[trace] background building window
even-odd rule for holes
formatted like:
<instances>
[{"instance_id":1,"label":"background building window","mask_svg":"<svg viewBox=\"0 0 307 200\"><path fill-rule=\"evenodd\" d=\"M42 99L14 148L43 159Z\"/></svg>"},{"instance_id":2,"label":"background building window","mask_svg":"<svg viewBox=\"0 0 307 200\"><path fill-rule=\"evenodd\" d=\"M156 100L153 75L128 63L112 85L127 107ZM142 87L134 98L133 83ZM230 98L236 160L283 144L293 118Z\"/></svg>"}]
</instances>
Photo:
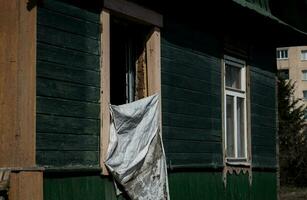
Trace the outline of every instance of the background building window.
<instances>
[{"instance_id":1,"label":"background building window","mask_svg":"<svg viewBox=\"0 0 307 200\"><path fill-rule=\"evenodd\" d=\"M278 76L283 79L289 79L289 70L287 69L281 69L283 70L278 70Z\"/></svg>"},{"instance_id":2,"label":"background building window","mask_svg":"<svg viewBox=\"0 0 307 200\"><path fill-rule=\"evenodd\" d=\"M304 90L303 93L303 97L306 102L307 99L307 90Z\"/></svg>"},{"instance_id":3,"label":"background building window","mask_svg":"<svg viewBox=\"0 0 307 200\"><path fill-rule=\"evenodd\" d=\"M307 60L307 50L302 50L301 53L301 60Z\"/></svg>"},{"instance_id":4,"label":"background building window","mask_svg":"<svg viewBox=\"0 0 307 200\"><path fill-rule=\"evenodd\" d=\"M247 124L246 101L246 71L245 62L231 57L225 56L224 70L225 74L224 96L225 102L224 101L225 111L225 145L227 161L247 161Z\"/></svg>"},{"instance_id":5,"label":"background building window","mask_svg":"<svg viewBox=\"0 0 307 200\"><path fill-rule=\"evenodd\" d=\"M307 70L303 70L302 73L302 80L307 81Z\"/></svg>"},{"instance_id":6,"label":"background building window","mask_svg":"<svg viewBox=\"0 0 307 200\"><path fill-rule=\"evenodd\" d=\"M277 50L276 55L277 59L288 59L288 50L287 49L283 49L281 50Z\"/></svg>"}]
</instances>

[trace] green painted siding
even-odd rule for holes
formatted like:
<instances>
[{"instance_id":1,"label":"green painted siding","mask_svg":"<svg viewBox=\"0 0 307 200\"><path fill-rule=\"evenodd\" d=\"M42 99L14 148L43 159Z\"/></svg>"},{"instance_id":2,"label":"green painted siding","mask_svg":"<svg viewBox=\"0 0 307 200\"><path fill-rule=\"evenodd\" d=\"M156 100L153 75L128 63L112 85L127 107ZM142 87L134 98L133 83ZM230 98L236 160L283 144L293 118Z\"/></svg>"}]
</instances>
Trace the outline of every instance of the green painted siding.
<instances>
[{"instance_id":1,"label":"green painted siding","mask_svg":"<svg viewBox=\"0 0 307 200\"><path fill-rule=\"evenodd\" d=\"M113 187L108 187L107 186L108 190L106 190L106 184L113 185L109 180L101 178L99 175L74 176L70 176L58 174L59 175L53 175L50 177L44 177L44 200L71 200L69 199L78 200L85 200L83 199L92 200L99 200L97 199L106 200L112 200L112 198L106 198L105 192L115 195Z\"/></svg>"},{"instance_id":2,"label":"green painted siding","mask_svg":"<svg viewBox=\"0 0 307 200\"><path fill-rule=\"evenodd\" d=\"M222 179L222 172L175 172L169 174L169 183L171 200L192 200L199 199L222 200L277 200L276 181L276 174L271 172L253 172L253 176L252 185L249 185L248 174L230 175L227 176L227 185L225 189ZM97 175L68 175L58 174L57 175L44 176L44 200L77 200L81 199L94 200L108 200L125 199L122 197L116 197L113 184L111 180Z\"/></svg>"},{"instance_id":3,"label":"green painted siding","mask_svg":"<svg viewBox=\"0 0 307 200\"><path fill-rule=\"evenodd\" d=\"M179 173L173 173L169 175L170 191L171 199L182 200L208 199L213 200L259 200L273 200L277 199L276 182L276 174L269 172L253 172L253 178L252 185L249 185L248 174L241 174L237 175L235 174L227 176L227 185L225 189L222 179L222 173L218 172L181 172Z\"/></svg>"},{"instance_id":4,"label":"green painted siding","mask_svg":"<svg viewBox=\"0 0 307 200\"><path fill-rule=\"evenodd\" d=\"M275 74L272 69L272 66L270 71L270 65L266 68L262 69L256 65L255 63L251 69L251 115L252 155L252 159L253 167L270 168L276 168L276 101L275 97L276 93L276 83Z\"/></svg>"},{"instance_id":5,"label":"green painted siding","mask_svg":"<svg viewBox=\"0 0 307 200\"><path fill-rule=\"evenodd\" d=\"M164 143L168 162L174 165L195 165L218 166L222 165L221 110L221 62L216 56L219 47L217 38L203 32L198 31L187 25L167 19L165 19L165 27L162 32L162 38L161 47L162 53L161 57L162 85L162 108L163 130Z\"/></svg>"},{"instance_id":6,"label":"green painted siding","mask_svg":"<svg viewBox=\"0 0 307 200\"><path fill-rule=\"evenodd\" d=\"M37 163L40 165L51 166L99 166L99 158L100 106L99 104L100 92L100 17L99 12L95 12L70 4L59 1L51 0L44 0L38 9L37 24L37 122Z\"/></svg>"}]
</instances>

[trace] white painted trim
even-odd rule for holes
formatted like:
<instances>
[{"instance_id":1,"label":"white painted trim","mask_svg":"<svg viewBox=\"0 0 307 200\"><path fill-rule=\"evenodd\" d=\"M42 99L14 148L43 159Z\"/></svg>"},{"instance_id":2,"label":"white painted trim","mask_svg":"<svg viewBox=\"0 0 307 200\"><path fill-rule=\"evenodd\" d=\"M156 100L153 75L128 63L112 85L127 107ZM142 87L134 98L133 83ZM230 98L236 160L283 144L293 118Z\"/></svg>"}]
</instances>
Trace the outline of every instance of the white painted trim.
<instances>
[{"instance_id":1,"label":"white painted trim","mask_svg":"<svg viewBox=\"0 0 307 200\"><path fill-rule=\"evenodd\" d=\"M226 162L229 162L228 159L233 160L235 159L240 160L245 160L244 162L248 161L248 149L250 144L248 142L248 136L247 129L248 131L247 116L247 98L246 94L247 92L246 90L247 86L246 79L247 81L246 65L245 61L225 55L224 57L224 61L223 70L224 76L223 78L224 82L223 86L224 92L224 130L225 128L224 135L224 145L226 158ZM234 145L235 157L227 157L227 95L230 96L234 98L233 102L234 114L233 112L234 118ZM244 158L240 157L238 157L238 146L237 141L238 143L237 111L237 98L242 98L244 106L243 105L244 112L243 116L244 120L244 153L245 157ZM226 85L226 66L227 64L236 67L240 67L241 69L240 73L241 79L241 90L236 90L231 88L227 88ZM231 163L242 163L241 161L235 162L231 161Z\"/></svg>"}]
</instances>

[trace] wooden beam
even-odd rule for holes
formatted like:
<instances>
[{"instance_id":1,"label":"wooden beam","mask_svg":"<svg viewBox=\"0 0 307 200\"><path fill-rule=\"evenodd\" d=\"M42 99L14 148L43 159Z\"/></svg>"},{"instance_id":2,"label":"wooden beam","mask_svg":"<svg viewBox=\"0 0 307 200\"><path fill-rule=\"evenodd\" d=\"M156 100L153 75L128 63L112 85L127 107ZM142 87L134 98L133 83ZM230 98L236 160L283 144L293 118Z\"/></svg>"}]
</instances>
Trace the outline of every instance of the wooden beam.
<instances>
[{"instance_id":1,"label":"wooden beam","mask_svg":"<svg viewBox=\"0 0 307 200\"><path fill-rule=\"evenodd\" d=\"M110 15L108 10L103 10L101 14L101 22L102 26L101 41L102 45L101 46L101 122L100 147L101 153L100 160L100 164L102 168L102 173L107 176L108 172L104 163L105 158L106 158L109 140L110 122L110 114L109 110L110 96Z\"/></svg>"},{"instance_id":2,"label":"wooden beam","mask_svg":"<svg viewBox=\"0 0 307 200\"><path fill-rule=\"evenodd\" d=\"M9 194L8 196L10 200L42 200L43 198L43 173L41 172L21 172L19 173L11 173Z\"/></svg>"},{"instance_id":3,"label":"wooden beam","mask_svg":"<svg viewBox=\"0 0 307 200\"><path fill-rule=\"evenodd\" d=\"M161 63L160 56L161 58L160 47L160 29L158 28L154 28L149 37L146 44L147 54L147 74L148 80L148 94L151 95L158 93L161 95Z\"/></svg>"},{"instance_id":4,"label":"wooden beam","mask_svg":"<svg viewBox=\"0 0 307 200\"><path fill-rule=\"evenodd\" d=\"M1 45L0 56L0 134L0 167L12 167L35 166L35 126L36 76L36 7L32 8L28 8L28 0L15 0L9 1L1 0L0 15L0 41Z\"/></svg>"},{"instance_id":5,"label":"wooden beam","mask_svg":"<svg viewBox=\"0 0 307 200\"><path fill-rule=\"evenodd\" d=\"M135 19L139 21L141 21L145 23L159 27L163 27L163 17L162 15L158 13L140 6L134 3L124 0L104 0L104 7L110 10L118 13Z\"/></svg>"}]
</instances>

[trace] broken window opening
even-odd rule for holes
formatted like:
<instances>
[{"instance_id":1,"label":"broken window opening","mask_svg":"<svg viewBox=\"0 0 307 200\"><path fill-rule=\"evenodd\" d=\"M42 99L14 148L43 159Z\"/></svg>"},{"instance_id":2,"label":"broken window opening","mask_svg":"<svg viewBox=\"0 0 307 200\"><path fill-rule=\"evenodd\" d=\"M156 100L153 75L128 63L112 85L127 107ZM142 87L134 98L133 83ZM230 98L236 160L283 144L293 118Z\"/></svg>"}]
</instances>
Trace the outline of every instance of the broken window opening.
<instances>
[{"instance_id":1,"label":"broken window opening","mask_svg":"<svg viewBox=\"0 0 307 200\"><path fill-rule=\"evenodd\" d=\"M150 32L150 27L143 25L134 23L121 19L115 17L111 17L110 24L110 102L114 105L119 105L132 102L139 99L146 97L148 92L146 56L146 41L147 37Z\"/></svg>"}]
</instances>

